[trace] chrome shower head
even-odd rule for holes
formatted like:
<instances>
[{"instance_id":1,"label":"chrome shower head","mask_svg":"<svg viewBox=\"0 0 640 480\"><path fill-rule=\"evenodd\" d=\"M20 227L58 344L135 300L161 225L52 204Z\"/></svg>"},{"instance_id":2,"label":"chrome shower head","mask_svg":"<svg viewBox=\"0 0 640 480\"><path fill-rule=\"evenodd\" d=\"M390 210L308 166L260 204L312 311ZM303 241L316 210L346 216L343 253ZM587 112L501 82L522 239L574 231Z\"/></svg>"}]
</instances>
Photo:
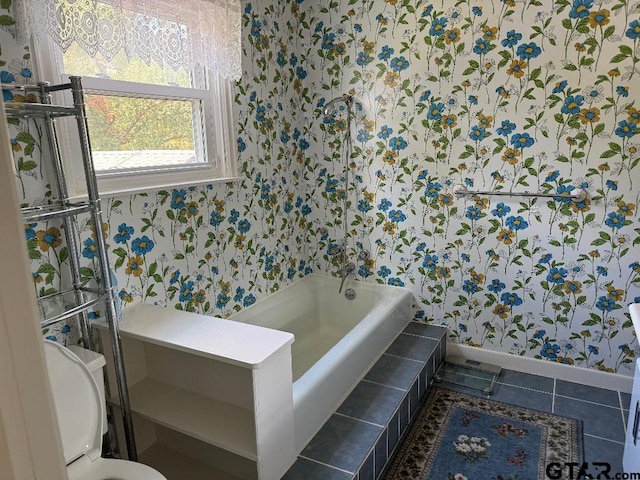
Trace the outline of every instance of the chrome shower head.
<instances>
[{"instance_id":1,"label":"chrome shower head","mask_svg":"<svg viewBox=\"0 0 640 480\"><path fill-rule=\"evenodd\" d=\"M340 103L344 103L348 107L352 106L353 100L353 96L345 94L335 98L329 101L324 107L323 111L324 115L328 115L334 111L336 107L336 104Z\"/></svg>"}]
</instances>

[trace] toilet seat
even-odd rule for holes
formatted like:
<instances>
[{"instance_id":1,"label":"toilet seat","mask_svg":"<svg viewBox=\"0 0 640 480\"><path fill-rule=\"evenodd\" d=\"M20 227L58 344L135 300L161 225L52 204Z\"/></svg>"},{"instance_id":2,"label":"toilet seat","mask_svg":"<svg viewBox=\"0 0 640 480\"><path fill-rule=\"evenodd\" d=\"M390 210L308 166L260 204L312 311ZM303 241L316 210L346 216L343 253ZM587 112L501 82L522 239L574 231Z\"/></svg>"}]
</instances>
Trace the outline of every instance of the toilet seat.
<instances>
[{"instance_id":1,"label":"toilet seat","mask_svg":"<svg viewBox=\"0 0 640 480\"><path fill-rule=\"evenodd\" d=\"M150 467L130 461L101 458L104 408L98 386L92 374L81 359L69 349L57 343L44 339L44 348L48 374L60 431L65 461L70 480L167 480L164 476Z\"/></svg>"}]
</instances>

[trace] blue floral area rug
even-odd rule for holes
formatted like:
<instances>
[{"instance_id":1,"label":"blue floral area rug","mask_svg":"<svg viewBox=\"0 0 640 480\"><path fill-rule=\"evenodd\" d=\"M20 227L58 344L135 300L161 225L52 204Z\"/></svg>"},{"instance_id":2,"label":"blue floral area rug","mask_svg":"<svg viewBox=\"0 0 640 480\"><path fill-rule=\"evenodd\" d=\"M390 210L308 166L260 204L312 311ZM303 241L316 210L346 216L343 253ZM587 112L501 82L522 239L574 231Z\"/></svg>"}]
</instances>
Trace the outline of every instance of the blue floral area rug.
<instances>
[{"instance_id":1,"label":"blue floral area rug","mask_svg":"<svg viewBox=\"0 0 640 480\"><path fill-rule=\"evenodd\" d=\"M583 462L582 421L471 396L440 388L432 387L430 393L385 476L385 480L546 480L546 468L549 463Z\"/></svg>"}]
</instances>

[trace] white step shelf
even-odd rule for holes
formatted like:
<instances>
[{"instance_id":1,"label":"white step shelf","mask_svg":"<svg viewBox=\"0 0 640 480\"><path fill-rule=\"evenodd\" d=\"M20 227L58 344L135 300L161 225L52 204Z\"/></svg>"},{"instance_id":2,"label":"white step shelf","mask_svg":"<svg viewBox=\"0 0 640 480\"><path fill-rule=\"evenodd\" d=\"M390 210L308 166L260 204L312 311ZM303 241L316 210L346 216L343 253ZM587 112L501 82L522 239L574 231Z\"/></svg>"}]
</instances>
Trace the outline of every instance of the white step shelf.
<instances>
[{"instance_id":1,"label":"white step shelf","mask_svg":"<svg viewBox=\"0 0 640 480\"><path fill-rule=\"evenodd\" d=\"M223 471L236 478L250 480L275 480L280 478L295 460L291 357L292 334L248 324L145 304L137 304L123 310L123 319L119 325L137 445L141 460L145 462L145 451L154 452L160 447L175 452L176 463L191 458L200 469L203 463L211 467L211 473ZM92 323L98 330L107 361L107 373L110 383L115 379L107 326L103 321ZM152 464L157 455L149 455L150 464L162 471L162 466ZM116 406L119 399L111 397L110 402ZM171 462L166 455L161 455L163 462ZM181 465L172 465L179 472Z\"/></svg>"}]
</instances>

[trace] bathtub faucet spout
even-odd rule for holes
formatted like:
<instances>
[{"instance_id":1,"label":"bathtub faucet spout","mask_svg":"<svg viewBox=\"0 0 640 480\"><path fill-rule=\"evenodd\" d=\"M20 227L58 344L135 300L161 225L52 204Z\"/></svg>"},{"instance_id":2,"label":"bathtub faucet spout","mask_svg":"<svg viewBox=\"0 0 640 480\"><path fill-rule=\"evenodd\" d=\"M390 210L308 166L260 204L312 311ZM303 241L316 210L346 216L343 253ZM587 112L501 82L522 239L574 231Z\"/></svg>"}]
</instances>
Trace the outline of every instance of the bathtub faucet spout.
<instances>
[{"instance_id":1,"label":"bathtub faucet spout","mask_svg":"<svg viewBox=\"0 0 640 480\"><path fill-rule=\"evenodd\" d=\"M344 283L348 275L355 271L356 267L354 263L350 262L344 266L341 270L341 282L339 290L339 294L340 292L341 294Z\"/></svg>"}]
</instances>

